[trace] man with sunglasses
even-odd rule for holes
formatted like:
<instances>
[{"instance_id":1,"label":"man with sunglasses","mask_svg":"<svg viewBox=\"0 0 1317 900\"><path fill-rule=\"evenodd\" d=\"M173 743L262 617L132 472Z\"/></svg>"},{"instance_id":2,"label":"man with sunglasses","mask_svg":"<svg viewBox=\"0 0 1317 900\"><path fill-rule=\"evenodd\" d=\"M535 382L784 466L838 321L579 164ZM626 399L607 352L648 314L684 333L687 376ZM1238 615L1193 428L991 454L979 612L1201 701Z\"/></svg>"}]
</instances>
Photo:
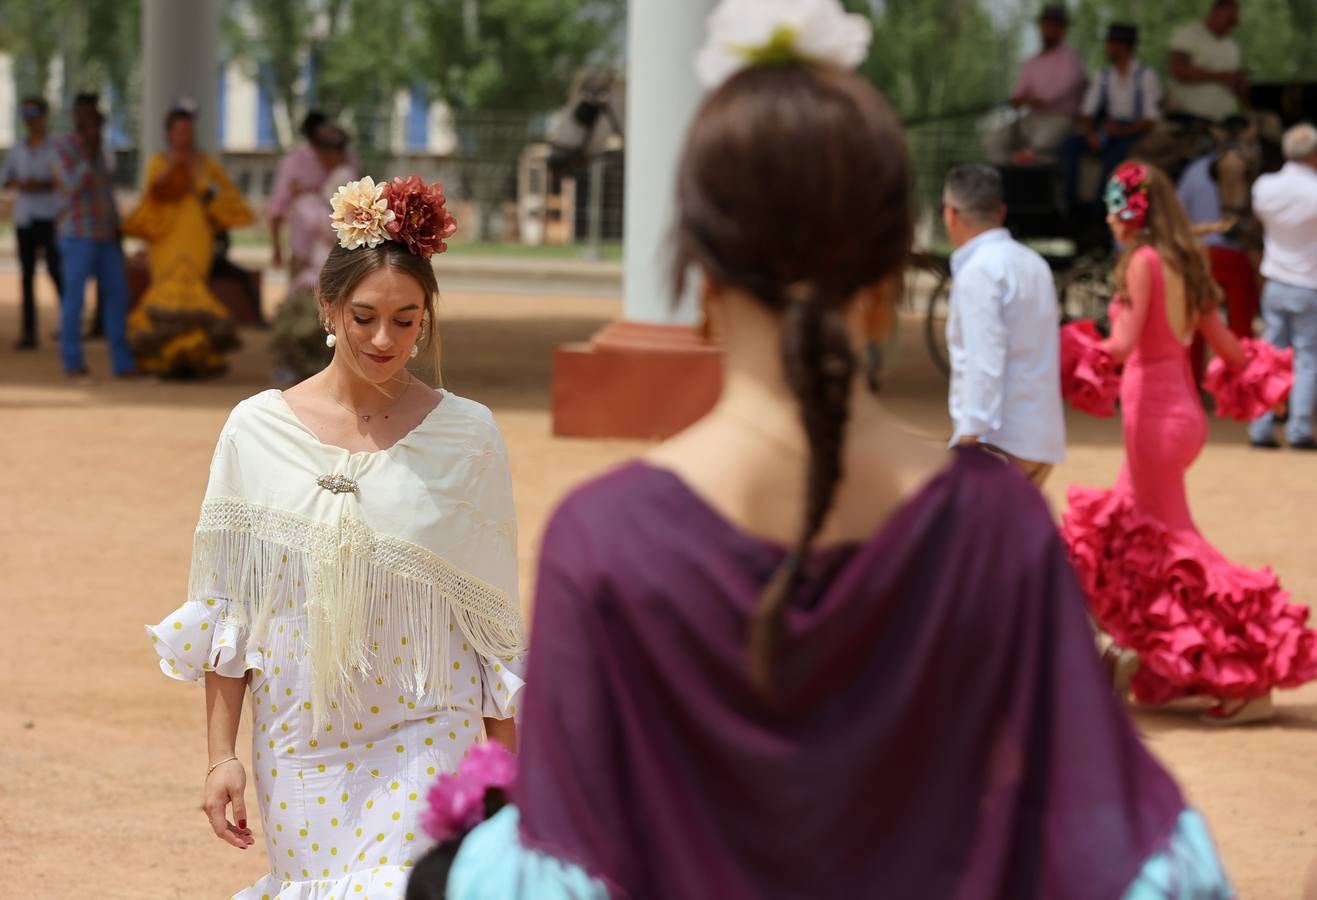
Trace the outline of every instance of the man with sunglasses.
<instances>
[{"instance_id":1,"label":"man with sunglasses","mask_svg":"<svg viewBox=\"0 0 1317 900\"><path fill-rule=\"evenodd\" d=\"M52 171L59 159L47 132L48 105L42 97L28 97L22 101L21 112L27 136L14 145L0 169L0 182L7 188L17 191L13 214L22 272L22 315L20 337L16 345L17 350L34 350L37 346L37 331L34 281L38 252L44 257L47 273L55 284L57 297L61 294L61 261L55 235L55 221L59 208L59 200Z\"/></svg>"}]
</instances>

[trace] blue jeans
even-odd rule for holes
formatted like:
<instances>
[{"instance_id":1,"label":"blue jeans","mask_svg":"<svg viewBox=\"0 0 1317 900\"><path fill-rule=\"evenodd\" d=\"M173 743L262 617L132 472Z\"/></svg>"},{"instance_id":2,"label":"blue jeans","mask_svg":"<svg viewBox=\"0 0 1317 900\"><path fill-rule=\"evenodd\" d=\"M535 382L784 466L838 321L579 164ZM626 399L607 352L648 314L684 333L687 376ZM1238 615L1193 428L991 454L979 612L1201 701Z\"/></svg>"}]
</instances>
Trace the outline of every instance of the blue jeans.
<instances>
[{"instance_id":1,"label":"blue jeans","mask_svg":"<svg viewBox=\"0 0 1317 900\"><path fill-rule=\"evenodd\" d=\"M1061 164L1067 208L1072 214L1078 207L1080 202L1078 190L1080 163L1086 154L1094 153L1081 132L1069 136L1061 147ZM1101 161L1101 174L1097 201L1102 201L1107 181L1118 166L1128 158L1131 149L1138 138L1134 136L1126 137L1112 137L1101 131L1101 150L1097 151Z\"/></svg>"},{"instance_id":2,"label":"blue jeans","mask_svg":"<svg viewBox=\"0 0 1317 900\"><path fill-rule=\"evenodd\" d=\"M85 238L63 237L59 242L63 278L60 338L62 363L65 371L76 372L84 367L81 327L87 278L93 275L97 280L104 331L110 349L112 370L116 376L134 371L135 361L126 339L126 324L128 293L122 250L117 240L98 241Z\"/></svg>"},{"instance_id":3,"label":"blue jeans","mask_svg":"<svg viewBox=\"0 0 1317 900\"><path fill-rule=\"evenodd\" d=\"M1290 398L1286 438L1291 443L1312 439L1314 407L1317 402L1317 291L1276 281L1267 281L1261 303L1265 328L1264 340L1281 349L1292 347L1294 352L1294 381ZM1252 441L1263 441L1274 437L1275 414L1268 412L1251 423L1249 431Z\"/></svg>"}]
</instances>

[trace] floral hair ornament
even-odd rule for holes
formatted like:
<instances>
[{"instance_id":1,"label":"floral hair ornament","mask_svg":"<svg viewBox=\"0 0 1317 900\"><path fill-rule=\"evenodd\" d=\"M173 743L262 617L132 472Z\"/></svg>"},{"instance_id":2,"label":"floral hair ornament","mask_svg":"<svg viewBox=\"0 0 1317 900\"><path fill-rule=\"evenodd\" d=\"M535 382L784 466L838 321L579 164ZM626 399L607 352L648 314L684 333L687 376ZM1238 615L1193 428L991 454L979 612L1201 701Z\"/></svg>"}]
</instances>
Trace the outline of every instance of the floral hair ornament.
<instances>
[{"instance_id":1,"label":"floral hair ornament","mask_svg":"<svg viewBox=\"0 0 1317 900\"><path fill-rule=\"evenodd\" d=\"M1105 201L1108 213L1137 228L1142 228L1146 221L1149 205L1148 192L1149 176L1148 169L1140 163L1125 162L1118 167L1108 183L1105 192Z\"/></svg>"},{"instance_id":2,"label":"floral hair ornament","mask_svg":"<svg viewBox=\"0 0 1317 900\"><path fill-rule=\"evenodd\" d=\"M372 249L387 239L404 244L411 253L427 258L448 249L445 241L457 231L457 221L446 208L446 200L441 183L427 184L413 175L377 184L369 176L341 186L331 199L331 223L338 235L340 247L350 250L365 246Z\"/></svg>"},{"instance_id":3,"label":"floral hair ornament","mask_svg":"<svg viewBox=\"0 0 1317 900\"><path fill-rule=\"evenodd\" d=\"M487 794L491 791L506 792L516 780L517 770L516 757L501 745L491 740L472 746L456 772L441 774L428 794L429 808L422 813L421 824L426 833L440 844L463 836L487 817Z\"/></svg>"},{"instance_id":4,"label":"floral hair ornament","mask_svg":"<svg viewBox=\"0 0 1317 900\"><path fill-rule=\"evenodd\" d=\"M827 63L848 69L855 69L866 57L872 38L872 25L864 15L846 13L839 0L722 0L708 18L706 42L697 55L696 64L697 75L706 87L713 89L741 70L751 66L802 63Z\"/></svg>"}]
</instances>

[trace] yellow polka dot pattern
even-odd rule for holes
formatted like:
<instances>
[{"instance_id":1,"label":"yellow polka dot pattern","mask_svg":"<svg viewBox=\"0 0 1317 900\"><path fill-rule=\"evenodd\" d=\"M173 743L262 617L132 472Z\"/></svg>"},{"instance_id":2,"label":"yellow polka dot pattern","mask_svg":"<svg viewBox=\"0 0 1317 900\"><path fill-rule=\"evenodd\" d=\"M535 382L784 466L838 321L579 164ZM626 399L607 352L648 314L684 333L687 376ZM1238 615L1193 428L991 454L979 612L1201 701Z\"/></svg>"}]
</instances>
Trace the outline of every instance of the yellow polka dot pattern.
<instances>
[{"instance_id":1,"label":"yellow polka dot pattern","mask_svg":"<svg viewBox=\"0 0 1317 900\"><path fill-rule=\"evenodd\" d=\"M411 865L428 849L429 841L418 827L427 792L439 772L454 771L471 745L483 737L485 717L505 718L513 714L511 701L521 689L521 663L482 660L450 621L450 664L465 686L440 707L421 704L419 696L386 686L378 671L362 671L350 703L336 706L317 739L305 659L297 652L284 659L288 636L305 633L306 613L300 596L292 607L276 609L271 631L285 636L276 647L280 665L264 665L271 648L254 648L225 614L229 601L190 601L158 626L148 629L166 675L182 680L199 680L209 669L236 677L250 670L254 743L251 769L272 871L241 896L270 898L285 894L308 900L345 896L392 900L402 898ZM377 619L377 644L410 653L412 641L397 636L386 638L390 623ZM413 659L381 651L378 664L412 664Z\"/></svg>"}]
</instances>

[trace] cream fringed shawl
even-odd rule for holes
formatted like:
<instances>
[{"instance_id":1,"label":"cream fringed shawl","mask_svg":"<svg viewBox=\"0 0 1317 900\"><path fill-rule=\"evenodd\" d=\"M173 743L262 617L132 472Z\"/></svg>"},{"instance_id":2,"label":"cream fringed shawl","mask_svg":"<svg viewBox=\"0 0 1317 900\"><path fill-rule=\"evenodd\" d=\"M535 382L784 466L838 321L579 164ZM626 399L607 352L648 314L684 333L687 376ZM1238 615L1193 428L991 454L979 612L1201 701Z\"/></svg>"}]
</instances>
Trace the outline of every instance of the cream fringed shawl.
<instances>
[{"instance_id":1,"label":"cream fringed shawl","mask_svg":"<svg viewBox=\"0 0 1317 900\"><path fill-rule=\"evenodd\" d=\"M434 706L446 704L450 621L455 622L475 650L488 659L508 659L525 653L525 642L517 591L515 512L505 446L487 408L450 393L416 428L388 450L354 453L321 442L293 413L279 391L270 390L243 401L233 411L219 438L194 542L188 599L228 598L228 613L262 654L306 660L311 668L311 701L317 727L333 706L355 707L355 681L366 676L392 681Z\"/></svg>"}]
</instances>

